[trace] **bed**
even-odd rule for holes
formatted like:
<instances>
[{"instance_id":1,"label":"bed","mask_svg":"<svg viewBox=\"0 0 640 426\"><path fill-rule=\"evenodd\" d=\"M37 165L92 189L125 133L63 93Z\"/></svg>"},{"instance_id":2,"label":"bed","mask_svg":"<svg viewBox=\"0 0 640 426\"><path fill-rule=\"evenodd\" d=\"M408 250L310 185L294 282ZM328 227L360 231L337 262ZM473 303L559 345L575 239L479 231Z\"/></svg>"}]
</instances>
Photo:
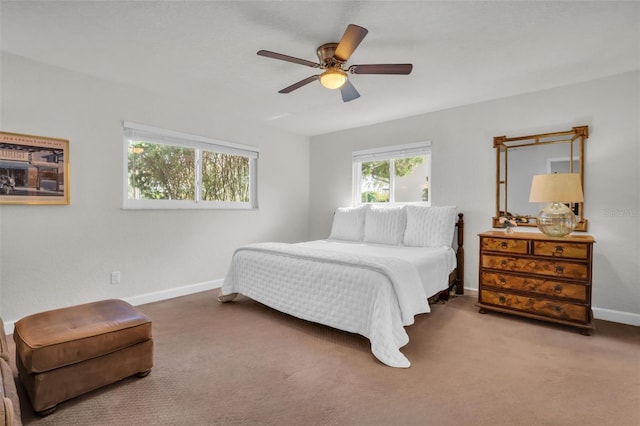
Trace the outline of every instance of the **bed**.
<instances>
[{"instance_id":1,"label":"bed","mask_svg":"<svg viewBox=\"0 0 640 426\"><path fill-rule=\"evenodd\" d=\"M416 315L430 312L430 301L447 299L451 290L462 295L464 282L463 217L453 206L433 207L411 205L382 207L365 205L353 208L340 208L335 212L329 238L292 244L275 242L249 244L239 248L235 252L218 297L219 302L231 302L239 293L286 314L349 332L361 334L370 340L372 353L380 361L388 366L402 368L410 367L410 362L399 350L409 342L405 327L413 324Z\"/></svg>"}]
</instances>

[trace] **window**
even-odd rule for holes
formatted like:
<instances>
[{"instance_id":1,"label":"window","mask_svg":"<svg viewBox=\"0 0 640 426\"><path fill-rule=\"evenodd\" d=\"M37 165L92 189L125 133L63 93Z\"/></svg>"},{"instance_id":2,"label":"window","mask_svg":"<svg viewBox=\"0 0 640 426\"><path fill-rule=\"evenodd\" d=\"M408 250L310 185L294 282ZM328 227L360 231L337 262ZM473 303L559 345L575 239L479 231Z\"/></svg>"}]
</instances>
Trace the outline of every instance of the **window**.
<instances>
[{"instance_id":1,"label":"window","mask_svg":"<svg viewBox=\"0 0 640 426\"><path fill-rule=\"evenodd\" d=\"M352 152L353 170L353 204L370 203L402 203L423 202L430 203L429 184L430 186L431 161L430 142L404 145Z\"/></svg>"},{"instance_id":2,"label":"window","mask_svg":"<svg viewBox=\"0 0 640 426\"><path fill-rule=\"evenodd\" d=\"M257 208L256 176L258 153L257 148L166 130L124 121L124 143L125 173L124 207L134 209L148 208L159 209L235 208L248 209Z\"/></svg>"}]
</instances>

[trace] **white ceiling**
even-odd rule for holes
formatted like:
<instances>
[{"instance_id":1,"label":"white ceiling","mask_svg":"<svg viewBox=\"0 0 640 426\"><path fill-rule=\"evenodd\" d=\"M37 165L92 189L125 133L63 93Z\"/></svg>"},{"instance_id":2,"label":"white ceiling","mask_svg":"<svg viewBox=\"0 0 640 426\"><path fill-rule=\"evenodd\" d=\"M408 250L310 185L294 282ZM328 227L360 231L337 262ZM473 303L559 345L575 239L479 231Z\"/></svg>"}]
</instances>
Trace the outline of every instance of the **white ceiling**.
<instances>
[{"instance_id":1,"label":"white ceiling","mask_svg":"<svg viewBox=\"0 0 640 426\"><path fill-rule=\"evenodd\" d=\"M224 111L295 134L316 135L432 111L554 87L640 69L640 2L594 2L488 1L167 1L1 1L1 50L55 66L168 95L200 105L211 115ZM343 104L339 91L330 91L315 82L286 95L277 93L280 89L319 72L315 69L255 55L258 50L265 49L316 62L315 48L327 42L338 42L349 22L368 28L369 33L346 65L374 63L413 63L414 69L410 76L354 75L349 77L362 96L358 100Z\"/></svg>"}]
</instances>

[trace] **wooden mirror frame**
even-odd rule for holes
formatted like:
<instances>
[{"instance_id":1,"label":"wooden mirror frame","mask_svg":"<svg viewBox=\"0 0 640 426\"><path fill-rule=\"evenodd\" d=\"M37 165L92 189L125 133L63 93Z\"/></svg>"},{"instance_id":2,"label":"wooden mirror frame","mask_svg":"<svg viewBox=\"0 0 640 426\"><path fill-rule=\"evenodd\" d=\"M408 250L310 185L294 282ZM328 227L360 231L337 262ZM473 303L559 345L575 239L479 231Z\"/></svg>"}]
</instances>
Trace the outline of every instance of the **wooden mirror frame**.
<instances>
[{"instance_id":1,"label":"wooden mirror frame","mask_svg":"<svg viewBox=\"0 0 640 426\"><path fill-rule=\"evenodd\" d=\"M499 221L500 217L509 215L508 198L508 178L509 170L508 165L509 151L517 148L543 146L551 144L568 143L569 147L569 159L573 159L575 155L574 150L574 142L577 141L579 153L578 152L580 180L584 194L584 143L588 136L588 126L578 126L569 131L514 137L498 136L494 137L493 146L496 151L496 211L492 223L493 228L499 228L503 226ZM584 202L581 203L572 203L571 207L576 214L578 222L575 231L581 231L586 232L588 227L588 220L583 216ZM526 215L520 217L518 226L536 227L536 216ZM501 161L504 157L504 177L501 173ZM573 162L569 161L570 172L574 173ZM530 186L524 189L529 192ZM503 206L500 205L503 200Z\"/></svg>"}]
</instances>

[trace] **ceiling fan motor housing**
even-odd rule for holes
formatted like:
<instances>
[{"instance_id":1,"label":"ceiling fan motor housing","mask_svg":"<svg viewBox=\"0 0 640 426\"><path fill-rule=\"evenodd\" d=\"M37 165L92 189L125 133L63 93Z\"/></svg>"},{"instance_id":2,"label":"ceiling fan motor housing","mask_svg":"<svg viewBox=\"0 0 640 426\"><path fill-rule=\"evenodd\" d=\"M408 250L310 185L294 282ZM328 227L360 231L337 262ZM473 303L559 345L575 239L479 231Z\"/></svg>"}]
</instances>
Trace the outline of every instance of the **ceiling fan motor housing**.
<instances>
[{"instance_id":1,"label":"ceiling fan motor housing","mask_svg":"<svg viewBox=\"0 0 640 426\"><path fill-rule=\"evenodd\" d=\"M328 68L341 67L344 62L337 59L334 56L335 51L339 43L327 43L319 46L316 52L320 63L323 68Z\"/></svg>"}]
</instances>

